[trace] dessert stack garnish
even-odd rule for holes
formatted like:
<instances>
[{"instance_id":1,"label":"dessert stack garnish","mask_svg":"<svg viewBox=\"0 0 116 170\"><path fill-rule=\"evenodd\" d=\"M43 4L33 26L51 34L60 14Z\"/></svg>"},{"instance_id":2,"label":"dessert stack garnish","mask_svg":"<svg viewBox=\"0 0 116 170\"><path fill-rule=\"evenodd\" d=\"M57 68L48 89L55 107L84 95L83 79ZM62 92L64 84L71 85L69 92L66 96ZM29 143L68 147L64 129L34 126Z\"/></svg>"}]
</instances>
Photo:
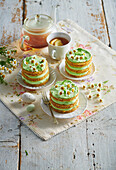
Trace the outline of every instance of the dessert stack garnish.
<instances>
[{"instance_id":1,"label":"dessert stack garnish","mask_svg":"<svg viewBox=\"0 0 116 170\"><path fill-rule=\"evenodd\" d=\"M70 80L66 80L62 81L57 81L55 85L51 87L50 92L50 100L51 106L53 109L54 110L61 113L69 113L75 111L79 106L79 100L78 96L79 94L79 90L76 84L74 83Z\"/></svg>"},{"instance_id":2,"label":"dessert stack garnish","mask_svg":"<svg viewBox=\"0 0 116 170\"><path fill-rule=\"evenodd\" d=\"M80 48L76 49L73 49L66 53L65 62L65 69L66 73L72 77L74 77L78 78L86 76L90 74L92 69L92 56L90 52L84 49Z\"/></svg>"},{"instance_id":3,"label":"dessert stack garnish","mask_svg":"<svg viewBox=\"0 0 116 170\"><path fill-rule=\"evenodd\" d=\"M48 82L49 78L49 69L47 60L43 57L41 56L34 55L27 57L23 60L22 69L22 78L26 85L27 84L29 86L36 87L44 85Z\"/></svg>"},{"instance_id":4,"label":"dessert stack garnish","mask_svg":"<svg viewBox=\"0 0 116 170\"><path fill-rule=\"evenodd\" d=\"M12 56L14 56L14 54L18 51L13 49L8 50L6 46L2 46L4 47L0 47L0 84L5 83L6 86L7 84L7 82L3 79L5 79L5 75L9 73L10 75L15 68L16 70L17 63L16 59Z\"/></svg>"}]
</instances>

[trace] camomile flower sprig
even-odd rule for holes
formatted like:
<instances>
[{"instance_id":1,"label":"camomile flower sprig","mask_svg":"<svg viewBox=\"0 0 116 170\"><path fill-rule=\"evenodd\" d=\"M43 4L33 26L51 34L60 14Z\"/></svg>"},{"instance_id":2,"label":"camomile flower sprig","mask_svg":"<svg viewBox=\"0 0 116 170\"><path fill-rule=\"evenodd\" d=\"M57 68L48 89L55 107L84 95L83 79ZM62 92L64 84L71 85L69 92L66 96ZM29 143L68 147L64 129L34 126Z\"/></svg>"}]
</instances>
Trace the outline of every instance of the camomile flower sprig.
<instances>
[{"instance_id":1,"label":"camomile flower sprig","mask_svg":"<svg viewBox=\"0 0 116 170\"><path fill-rule=\"evenodd\" d=\"M7 83L4 79L5 77L5 73L10 73L13 71L10 71L15 69L17 65L17 63L16 59L12 56L18 51L13 49L7 50L7 47L5 46L2 47L0 47L0 84L1 84L5 83L3 84L7 85Z\"/></svg>"},{"instance_id":2,"label":"camomile flower sprig","mask_svg":"<svg viewBox=\"0 0 116 170\"><path fill-rule=\"evenodd\" d=\"M87 87L87 88L94 89L92 90L91 91L91 92L95 92L96 87L97 89L106 90L105 84L109 81L107 79L107 81L95 83L88 84Z\"/></svg>"},{"instance_id":3,"label":"camomile flower sprig","mask_svg":"<svg viewBox=\"0 0 116 170\"><path fill-rule=\"evenodd\" d=\"M94 99L94 98L100 103L101 103L105 100L103 100L104 94L108 93L109 91L110 93L110 88L109 90L108 86L104 85L108 82L108 80L103 82L92 83L85 85L87 84L84 84L80 87L84 90L86 90L86 93L84 94L86 94L88 99L91 100L89 99ZM106 93L103 93L104 92Z\"/></svg>"},{"instance_id":4,"label":"camomile flower sprig","mask_svg":"<svg viewBox=\"0 0 116 170\"><path fill-rule=\"evenodd\" d=\"M0 48L0 55L2 55L6 57L14 55L17 51L18 50L10 49L12 50L7 50L7 47L5 46L1 47Z\"/></svg>"}]
</instances>

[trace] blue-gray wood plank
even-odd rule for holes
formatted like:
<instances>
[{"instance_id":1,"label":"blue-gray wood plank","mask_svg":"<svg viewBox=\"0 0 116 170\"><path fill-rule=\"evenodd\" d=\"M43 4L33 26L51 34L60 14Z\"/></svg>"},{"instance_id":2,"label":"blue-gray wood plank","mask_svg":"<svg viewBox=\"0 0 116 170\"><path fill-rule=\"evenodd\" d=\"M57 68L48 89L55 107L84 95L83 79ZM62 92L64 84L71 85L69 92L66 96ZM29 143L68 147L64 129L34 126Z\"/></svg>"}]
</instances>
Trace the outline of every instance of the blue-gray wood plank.
<instances>
[{"instance_id":1,"label":"blue-gray wood plank","mask_svg":"<svg viewBox=\"0 0 116 170\"><path fill-rule=\"evenodd\" d=\"M106 19L108 32L110 41L111 47L116 50L116 0L103 0L103 3L105 15Z\"/></svg>"},{"instance_id":2,"label":"blue-gray wood plank","mask_svg":"<svg viewBox=\"0 0 116 170\"><path fill-rule=\"evenodd\" d=\"M16 170L19 166L19 133L19 129L20 123L18 119L0 102L0 170L5 170L9 169L10 170Z\"/></svg>"}]
</instances>

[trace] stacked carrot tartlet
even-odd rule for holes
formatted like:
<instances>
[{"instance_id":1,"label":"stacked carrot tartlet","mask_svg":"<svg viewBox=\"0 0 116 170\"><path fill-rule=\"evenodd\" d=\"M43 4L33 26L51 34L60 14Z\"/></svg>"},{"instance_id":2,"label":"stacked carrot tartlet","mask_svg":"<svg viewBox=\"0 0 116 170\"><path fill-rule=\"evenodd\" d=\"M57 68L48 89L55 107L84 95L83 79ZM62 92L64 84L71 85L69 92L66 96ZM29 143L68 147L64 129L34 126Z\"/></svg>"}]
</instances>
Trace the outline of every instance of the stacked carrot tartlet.
<instances>
[{"instance_id":1,"label":"stacked carrot tartlet","mask_svg":"<svg viewBox=\"0 0 116 170\"><path fill-rule=\"evenodd\" d=\"M79 90L76 84L74 83L70 80L65 80L63 81L57 81L55 85L50 89L50 102L53 109L58 112L63 113L67 113L72 112L78 108L79 106L79 100L78 96L79 94Z\"/></svg>"},{"instance_id":2,"label":"stacked carrot tartlet","mask_svg":"<svg viewBox=\"0 0 116 170\"><path fill-rule=\"evenodd\" d=\"M85 76L90 74L91 73L92 65L92 55L87 50L80 48L76 49L74 49L69 51L66 55L65 60L65 70L67 74L73 77L76 77L77 78Z\"/></svg>"},{"instance_id":3,"label":"stacked carrot tartlet","mask_svg":"<svg viewBox=\"0 0 116 170\"><path fill-rule=\"evenodd\" d=\"M40 56L34 55L33 56L27 57L23 60L22 67L22 78L25 83L30 86L35 87L41 86L47 83L49 79L49 70L48 63L46 59Z\"/></svg>"}]
</instances>

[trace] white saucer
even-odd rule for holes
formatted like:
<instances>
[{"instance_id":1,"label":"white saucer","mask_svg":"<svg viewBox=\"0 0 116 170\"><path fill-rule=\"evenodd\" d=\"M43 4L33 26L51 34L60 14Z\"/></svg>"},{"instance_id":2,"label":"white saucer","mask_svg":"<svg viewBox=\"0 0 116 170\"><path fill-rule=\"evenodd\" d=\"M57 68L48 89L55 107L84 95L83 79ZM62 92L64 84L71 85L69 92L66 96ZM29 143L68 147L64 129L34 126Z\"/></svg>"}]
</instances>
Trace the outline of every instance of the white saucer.
<instances>
[{"instance_id":1,"label":"white saucer","mask_svg":"<svg viewBox=\"0 0 116 170\"><path fill-rule=\"evenodd\" d=\"M17 82L24 87L30 89L34 90L38 90L44 88L45 88L51 85L55 82L56 78L56 74L54 70L50 67L49 66L50 76L50 77L48 81L45 85L37 87L33 87L26 85L22 79L21 70L18 72L17 77Z\"/></svg>"},{"instance_id":2,"label":"white saucer","mask_svg":"<svg viewBox=\"0 0 116 170\"><path fill-rule=\"evenodd\" d=\"M95 71L95 66L92 62L92 69L90 74L86 76L78 78L73 77L67 74L65 70L65 60L66 59L62 60L61 64L59 66L60 73L64 76L69 79L76 80L82 80L87 79L91 77Z\"/></svg>"},{"instance_id":3,"label":"white saucer","mask_svg":"<svg viewBox=\"0 0 116 170\"><path fill-rule=\"evenodd\" d=\"M79 102L80 104L78 108L73 112L64 114L60 113L57 112L53 110L54 115L56 118L63 119L72 118L77 116L83 113L85 110L87 106L87 98L86 97L83 93L79 93ZM51 113L48 106L44 104L42 98L41 101L41 106L44 112L50 116L51 116ZM49 93L47 93L48 99L49 97Z\"/></svg>"}]
</instances>

